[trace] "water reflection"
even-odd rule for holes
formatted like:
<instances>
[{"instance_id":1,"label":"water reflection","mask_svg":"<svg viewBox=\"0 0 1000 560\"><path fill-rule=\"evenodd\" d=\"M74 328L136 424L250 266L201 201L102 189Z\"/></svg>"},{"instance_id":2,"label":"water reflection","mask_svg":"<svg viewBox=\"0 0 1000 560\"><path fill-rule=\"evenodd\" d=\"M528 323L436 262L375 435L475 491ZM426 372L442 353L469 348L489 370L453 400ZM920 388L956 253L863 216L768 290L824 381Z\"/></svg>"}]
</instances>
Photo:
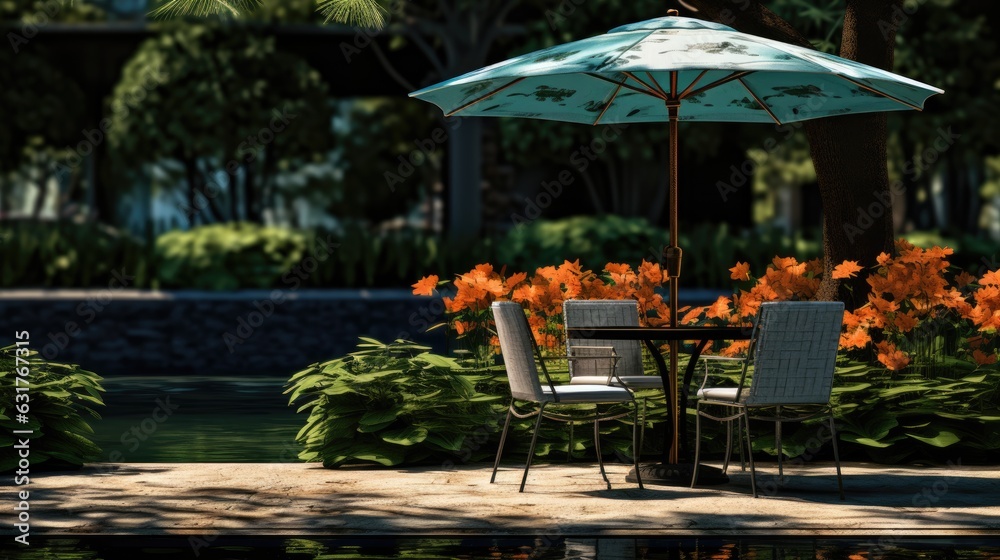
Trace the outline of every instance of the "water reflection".
<instances>
[{"instance_id":1,"label":"water reflection","mask_svg":"<svg viewBox=\"0 0 1000 560\"><path fill-rule=\"evenodd\" d=\"M114 462L296 462L300 447L294 443L295 435L304 423L304 416L297 417L282 392L286 377L217 377L184 375L178 376L109 377L104 380L106 406L100 411L103 419L91 422L96 432L95 441L103 450L102 460Z\"/></svg>"},{"instance_id":2,"label":"water reflection","mask_svg":"<svg viewBox=\"0 0 1000 560\"><path fill-rule=\"evenodd\" d=\"M1000 560L1000 540L975 538L929 539L894 539L892 548L880 548L874 541L851 539L772 538L768 539L686 538L657 539L615 538L588 539L572 537L552 539L531 537L444 539L319 539L220 537L208 543L183 537L124 537L34 538L31 547L20 551L15 558L27 560L45 559L104 560L162 558L197 558L201 560L292 560L374 560L399 558L481 560L800 560L963 560ZM194 548L191 542L202 542Z\"/></svg>"}]
</instances>

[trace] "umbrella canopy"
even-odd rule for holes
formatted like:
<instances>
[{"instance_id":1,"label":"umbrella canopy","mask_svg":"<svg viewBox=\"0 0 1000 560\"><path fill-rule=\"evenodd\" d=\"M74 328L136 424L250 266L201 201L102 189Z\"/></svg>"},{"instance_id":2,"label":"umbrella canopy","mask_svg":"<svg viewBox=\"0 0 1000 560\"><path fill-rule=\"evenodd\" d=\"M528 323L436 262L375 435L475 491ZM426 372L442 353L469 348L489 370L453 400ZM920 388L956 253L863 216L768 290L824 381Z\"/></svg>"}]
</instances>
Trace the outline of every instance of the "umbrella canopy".
<instances>
[{"instance_id":1,"label":"umbrella canopy","mask_svg":"<svg viewBox=\"0 0 1000 560\"><path fill-rule=\"evenodd\" d=\"M668 122L670 129L669 176L670 240L663 254L664 267L670 279L670 326L677 326L678 288L682 251L676 244L678 236L677 169L678 121L772 122L778 124L851 113L920 109L928 97L944 91L899 75L825 53L743 33L724 25L675 15L672 9L669 16L617 27L606 34L522 55L413 92L409 95L438 105L447 116L498 116L533 118L590 124ZM677 389L678 342L671 342L669 391L674 425L679 425L679 393ZM669 463L677 463L678 431L674 431Z\"/></svg>"},{"instance_id":2,"label":"umbrella canopy","mask_svg":"<svg viewBox=\"0 0 1000 560\"><path fill-rule=\"evenodd\" d=\"M773 122L779 124L848 113L920 109L928 97L943 90L892 73L832 55L739 32L727 26L690 18L669 16L618 27L602 35L525 54L413 92L409 95L438 105L446 115L523 117L591 124L668 121L668 101L678 101L680 121Z\"/></svg>"}]
</instances>

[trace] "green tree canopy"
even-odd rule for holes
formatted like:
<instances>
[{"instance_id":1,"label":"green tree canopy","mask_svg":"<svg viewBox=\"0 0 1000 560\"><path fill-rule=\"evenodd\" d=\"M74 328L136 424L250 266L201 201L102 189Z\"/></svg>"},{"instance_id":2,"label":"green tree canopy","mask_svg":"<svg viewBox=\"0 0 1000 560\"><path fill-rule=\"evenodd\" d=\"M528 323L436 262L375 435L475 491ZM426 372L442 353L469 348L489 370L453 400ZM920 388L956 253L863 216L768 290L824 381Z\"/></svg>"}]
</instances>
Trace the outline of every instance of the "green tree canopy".
<instances>
[{"instance_id":1,"label":"green tree canopy","mask_svg":"<svg viewBox=\"0 0 1000 560\"><path fill-rule=\"evenodd\" d=\"M277 172L293 163L317 159L329 148L332 112L326 86L318 72L298 57L276 50L273 37L260 37L241 27L210 24L173 25L143 43L124 67L122 77L109 101L109 116L114 122L108 137L115 156L133 168L167 158L181 163L188 188L189 211L207 205L198 202L197 193L206 195L208 213L217 220L224 219L209 179L223 173L229 185L230 218L239 218L235 194L241 179L245 195L245 218L259 221L263 206L273 204L273 180Z\"/></svg>"}]
</instances>

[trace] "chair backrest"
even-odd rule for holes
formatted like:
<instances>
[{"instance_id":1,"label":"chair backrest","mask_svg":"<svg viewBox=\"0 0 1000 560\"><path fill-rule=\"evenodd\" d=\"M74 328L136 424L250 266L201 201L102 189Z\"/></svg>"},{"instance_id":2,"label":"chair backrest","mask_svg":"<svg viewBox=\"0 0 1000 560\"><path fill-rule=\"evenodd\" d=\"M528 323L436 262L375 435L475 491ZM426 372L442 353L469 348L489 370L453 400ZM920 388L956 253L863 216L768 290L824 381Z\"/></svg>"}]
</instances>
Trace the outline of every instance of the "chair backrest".
<instances>
[{"instance_id":1,"label":"chair backrest","mask_svg":"<svg viewBox=\"0 0 1000 560\"><path fill-rule=\"evenodd\" d=\"M843 302L768 302L762 304L758 316L752 350L754 369L746 404L825 404L829 402L844 311Z\"/></svg>"},{"instance_id":2,"label":"chair backrest","mask_svg":"<svg viewBox=\"0 0 1000 560\"><path fill-rule=\"evenodd\" d=\"M534 358L534 343L531 330L522 307L516 302L494 302L491 307L512 395L515 399L536 402L543 401L543 393Z\"/></svg>"},{"instance_id":3,"label":"chair backrest","mask_svg":"<svg viewBox=\"0 0 1000 560\"><path fill-rule=\"evenodd\" d=\"M621 327L640 326L637 302L633 300L566 300L563 305L565 327ZM573 346L612 346L619 357L616 368L618 376L643 375L641 343L637 340L567 339L567 350L569 355L573 355ZM607 371L601 371L601 362L597 360L583 360L578 362L570 361L569 368L570 376L607 376Z\"/></svg>"}]
</instances>

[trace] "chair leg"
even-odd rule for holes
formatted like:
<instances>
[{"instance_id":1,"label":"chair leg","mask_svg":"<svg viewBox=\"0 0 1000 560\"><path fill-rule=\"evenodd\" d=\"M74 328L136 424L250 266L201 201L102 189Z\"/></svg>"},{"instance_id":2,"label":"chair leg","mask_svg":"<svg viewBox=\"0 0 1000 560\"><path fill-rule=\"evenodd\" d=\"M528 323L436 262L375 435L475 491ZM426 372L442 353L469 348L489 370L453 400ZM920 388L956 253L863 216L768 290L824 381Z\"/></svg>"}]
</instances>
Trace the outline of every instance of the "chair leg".
<instances>
[{"instance_id":1,"label":"chair leg","mask_svg":"<svg viewBox=\"0 0 1000 560\"><path fill-rule=\"evenodd\" d=\"M837 437L833 413L831 408L829 415L829 421L836 468L839 494L841 500L845 500L842 480L841 467L839 456Z\"/></svg>"},{"instance_id":2,"label":"chair leg","mask_svg":"<svg viewBox=\"0 0 1000 560\"><path fill-rule=\"evenodd\" d=\"M741 412L741 416L745 430L747 448L748 458L751 474L751 484L753 497L757 498L758 496L756 484L755 467L752 451L752 442L747 413L744 408Z\"/></svg>"},{"instance_id":3,"label":"chair leg","mask_svg":"<svg viewBox=\"0 0 1000 560\"><path fill-rule=\"evenodd\" d=\"M600 441L599 424L600 420L595 419L594 424L594 435L595 453L596 451L600 472L609 490L611 489L611 485L604 468L603 461L603 455L601 450Z\"/></svg>"},{"instance_id":4,"label":"chair leg","mask_svg":"<svg viewBox=\"0 0 1000 560\"><path fill-rule=\"evenodd\" d=\"M490 484L494 483L500 461L506 438L513 414L513 402L508 410L496 457L493 472L490 480Z\"/></svg>"},{"instance_id":5,"label":"chair leg","mask_svg":"<svg viewBox=\"0 0 1000 560\"><path fill-rule=\"evenodd\" d=\"M783 456L781 440L781 432L782 424L780 419L781 415L781 405L777 406L775 426L775 435L777 454L777 460L779 477L778 478L779 483L784 483L783 472Z\"/></svg>"},{"instance_id":6,"label":"chair leg","mask_svg":"<svg viewBox=\"0 0 1000 560\"><path fill-rule=\"evenodd\" d=\"M633 428L633 463L636 479L639 489L643 489L643 485L639 465L639 461L641 450L641 439L638 434L639 413L638 406L633 400L634 417ZM645 399L643 408L645 413ZM644 423L644 412L643 414L643 425Z\"/></svg>"},{"instance_id":7,"label":"chair leg","mask_svg":"<svg viewBox=\"0 0 1000 560\"><path fill-rule=\"evenodd\" d=\"M740 416L737 420L737 436L736 440L739 455L740 459L741 471L746 472L746 462L744 454L743 441L743 420Z\"/></svg>"},{"instance_id":8,"label":"chair leg","mask_svg":"<svg viewBox=\"0 0 1000 560\"><path fill-rule=\"evenodd\" d=\"M574 431L574 424L571 422L568 423L569 431L569 440L567 452L567 462L573 462L573 450L575 442Z\"/></svg>"},{"instance_id":9,"label":"chair leg","mask_svg":"<svg viewBox=\"0 0 1000 560\"><path fill-rule=\"evenodd\" d=\"M732 449L732 420L726 421L726 446L724 458L724 462L722 468L722 473L727 474L728 466L730 461ZM697 440L696 442L696 450L697 448Z\"/></svg>"},{"instance_id":10,"label":"chair leg","mask_svg":"<svg viewBox=\"0 0 1000 560\"><path fill-rule=\"evenodd\" d=\"M543 416L545 403L542 403L541 407L538 413L538 418L535 425L529 450L524 472L519 490L519 492L523 492L527 477L533 457Z\"/></svg>"},{"instance_id":11,"label":"chair leg","mask_svg":"<svg viewBox=\"0 0 1000 560\"><path fill-rule=\"evenodd\" d=\"M696 406L696 423L695 446L694 456L692 470L692 477L690 487L694 488L697 482L697 478L699 466L700 456L701 430L701 420L702 416L700 410L700 402Z\"/></svg>"},{"instance_id":12,"label":"chair leg","mask_svg":"<svg viewBox=\"0 0 1000 560\"><path fill-rule=\"evenodd\" d=\"M644 397L643 400L641 418L642 423L640 429L640 433L638 441L638 448L642 448L644 443L645 421L647 410L647 405L648 397ZM638 408L636 404L636 411L638 411Z\"/></svg>"}]
</instances>

